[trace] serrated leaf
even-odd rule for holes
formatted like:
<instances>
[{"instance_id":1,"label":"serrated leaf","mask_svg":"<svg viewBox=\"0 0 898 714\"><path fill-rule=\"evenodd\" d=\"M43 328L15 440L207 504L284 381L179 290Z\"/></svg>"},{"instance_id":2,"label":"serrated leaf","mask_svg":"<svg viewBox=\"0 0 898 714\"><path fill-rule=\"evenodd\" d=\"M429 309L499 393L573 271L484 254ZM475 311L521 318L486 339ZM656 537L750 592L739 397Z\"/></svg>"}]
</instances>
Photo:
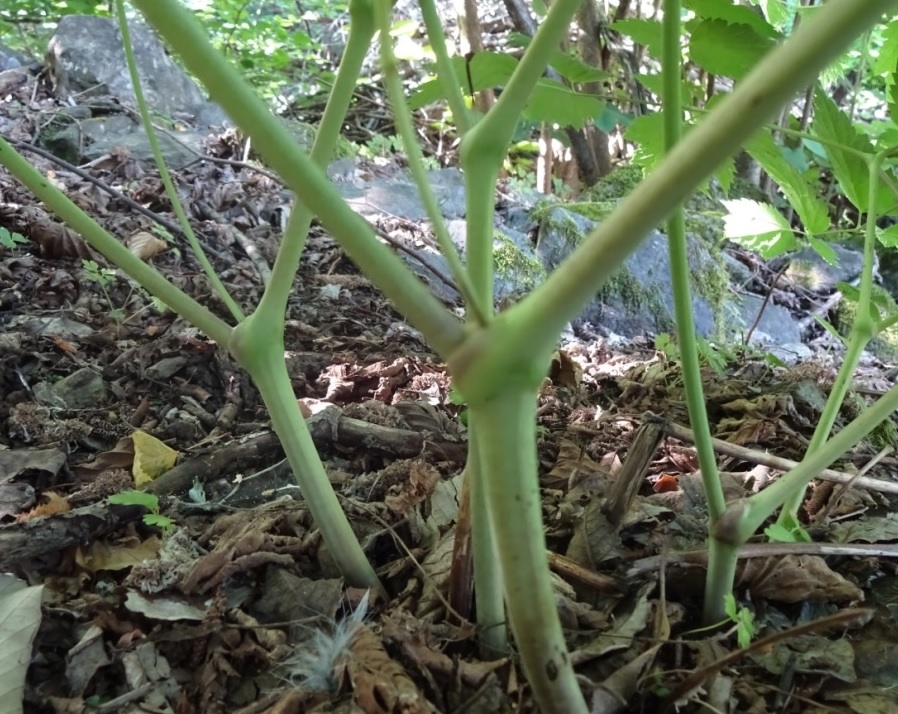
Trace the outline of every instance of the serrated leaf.
<instances>
[{"instance_id":1,"label":"serrated leaf","mask_svg":"<svg viewBox=\"0 0 898 714\"><path fill-rule=\"evenodd\" d=\"M877 230L877 237L880 243L884 246L893 248L898 246L898 223L882 230Z\"/></svg>"},{"instance_id":2,"label":"serrated leaf","mask_svg":"<svg viewBox=\"0 0 898 714\"><path fill-rule=\"evenodd\" d=\"M829 243L826 242L812 236L808 236L808 242L811 248L824 260L831 265L835 265L838 259L836 253Z\"/></svg>"},{"instance_id":3,"label":"serrated leaf","mask_svg":"<svg viewBox=\"0 0 898 714\"><path fill-rule=\"evenodd\" d=\"M744 247L758 251L764 259L769 259L794 249L796 245L794 234L788 222L773 206L748 199L735 199L721 202L729 213L724 217L725 236Z\"/></svg>"},{"instance_id":4,"label":"serrated leaf","mask_svg":"<svg viewBox=\"0 0 898 714\"><path fill-rule=\"evenodd\" d=\"M607 132L611 132L618 126L625 128L629 126L635 119L634 115L630 112L622 112L616 107L610 104L605 104L604 110L595 123L600 130Z\"/></svg>"},{"instance_id":5,"label":"serrated leaf","mask_svg":"<svg viewBox=\"0 0 898 714\"><path fill-rule=\"evenodd\" d=\"M625 135L628 141L632 141L638 146L633 159L636 164L646 169L654 166L660 161L664 154L663 125L663 115L656 113L637 117L627 129Z\"/></svg>"},{"instance_id":6,"label":"serrated leaf","mask_svg":"<svg viewBox=\"0 0 898 714\"><path fill-rule=\"evenodd\" d=\"M567 80L573 83L587 83L599 81L611 77L611 73L589 65L568 53L557 51L551 58L549 64L553 68Z\"/></svg>"},{"instance_id":7,"label":"serrated leaf","mask_svg":"<svg viewBox=\"0 0 898 714\"><path fill-rule=\"evenodd\" d=\"M531 93L523 112L524 119L537 122L545 122L581 129L587 121L591 121L600 116L604 108L604 102L593 96L576 92L553 80L541 79Z\"/></svg>"},{"instance_id":8,"label":"serrated leaf","mask_svg":"<svg viewBox=\"0 0 898 714\"><path fill-rule=\"evenodd\" d=\"M714 175L721 187L725 195L728 195L736 175L735 160L730 156L715 170Z\"/></svg>"},{"instance_id":9,"label":"serrated leaf","mask_svg":"<svg viewBox=\"0 0 898 714\"><path fill-rule=\"evenodd\" d=\"M819 86L815 88L814 107L814 119L811 126L812 131L820 140L824 147L834 175L843 193L860 212L865 213L869 211L869 173L866 161L856 153L843 150L838 146L847 146L869 155L875 152L869 140L858 131L846 114L839 110L834 101Z\"/></svg>"},{"instance_id":10,"label":"serrated leaf","mask_svg":"<svg viewBox=\"0 0 898 714\"><path fill-rule=\"evenodd\" d=\"M758 35L772 39L779 39L782 35L762 17L748 7L733 4L731 0L684 0L683 6L687 9L693 10L697 16L703 19L716 19L723 20L730 24L741 24L750 26Z\"/></svg>"},{"instance_id":11,"label":"serrated leaf","mask_svg":"<svg viewBox=\"0 0 898 714\"><path fill-rule=\"evenodd\" d=\"M882 31L882 42L878 54L874 60L872 66L873 73L879 75L888 74L892 74L898 71L898 19L893 19Z\"/></svg>"},{"instance_id":12,"label":"serrated leaf","mask_svg":"<svg viewBox=\"0 0 898 714\"><path fill-rule=\"evenodd\" d=\"M464 57L454 56L451 60L460 88L467 95L472 89L476 92L489 88L504 87L517 67L518 61L509 54L490 52L481 52L475 54L468 63ZM446 97L441 83L437 78L423 83L413 92L408 101L410 108L417 109L441 100Z\"/></svg>"},{"instance_id":13,"label":"serrated leaf","mask_svg":"<svg viewBox=\"0 0 898 714\"><path fill-rule=\"evenodd\" d=\"M637 44L644 45L653 56L660 58L663 41L662 25L660 21L643 19L623 19L610 24L612 29L633 39Z\"/></svg>"},{"instance_id":14,"label":"serrated leaf","mask_svg":"<svg viewBox=\"0 0 898 714\"><path fill-rule=\"evenodd\" d=\"M750 26L745 24L731 24L723 20L711 19L702 21L692 28L689 46L690 58L709 73L739 79L743 78L774 45L774 40L761 35Z\"/></svg>"},{"instance_id":15,"label":"serrated leaf","mask_svg":"<svg viewBox=\"0 0 898 714\"><path fill-rule=\"evenodd\" d=\"M159 500L156 495L142 491L130 490L110 495L107 499L108 503L119 505L137 505L145 507L148 511L153 512L158 510Z\"/></svg>"},{"instance_id":16,"label":"serrated leaf","mask_svg":"<svg viewBox=\"0 0 898 714\"><path fill-rule=\"evenodd\" d=\"M808 234L818 234L827 231L831 225L826 204L817 197L815 187L809 185L805 178L783 157L779 148L773 141L769 133L761 132L753 137L745 147L748 152L773 179L777 183L791 205L798 214Z\"/></svg>"}]
</instances>

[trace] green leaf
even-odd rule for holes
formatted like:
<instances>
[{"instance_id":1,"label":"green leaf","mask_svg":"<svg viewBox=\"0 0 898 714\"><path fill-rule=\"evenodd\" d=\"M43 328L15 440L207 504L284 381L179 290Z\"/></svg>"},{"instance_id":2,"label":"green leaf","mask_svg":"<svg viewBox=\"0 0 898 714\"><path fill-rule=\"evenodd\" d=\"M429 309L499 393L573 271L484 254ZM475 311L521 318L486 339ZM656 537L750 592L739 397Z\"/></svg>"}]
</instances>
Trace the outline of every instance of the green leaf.
<instances>
[{"instance_id":1,"label":"green leaf","mask_svg":"<svg viewBox=\"0 0 898 714\"><path fill-rule=\"evenodd\" d=\"M808 184L806 180L783 156L780 149L775 143L768 132L761 132L753 137L745 148L779 186L786 198L797 213L808 234L818 234L827 231L831 225L826 204L816 196L816 188Z\"/></svg>"},{"instance_id":2,"label":"green leaf","mask_svg":"<svg viewBox=\"0 0 898 714\"><path fill-rule=\"evenodd\" d=\"M752 69L757 63L775 44L772 39L762 36L750 26L745 24L731 24L723 20L711 19L701 21L692 29L689 47L691 59L711 74L719 75L740 79Z\"/></svg>"},{"instance_id":3,"label":"green leaf","mask_svg":"<svg viewBox=\"0 0 898 714\"><path fill-rule=\"evenodd\" d=\"M625 128L629 126L634 120L634 115L630 112L622 112L615 106L606 103L603 111L596 121L596 126L603 131L607 132L611 132L618 126Z\"/></svg>"},{"instance_id":4,"label":"green leaf","mask_svg":"<svg viewBox=\"0 0 898 714\"><path fill-rule=\"evenodd\" d=\"M646 169L650 168L659 163L664 154L664 145L663 116L659 113L637 117L627 129L625 135L628 140L637 144L637 150L633 158L634 163Z\"/></svg>"},{"instance_id":5,"label":"green leaf","mask_svg":"<svg viewBox=\"0 0 898 714\"><path fill-rule=\"evenodd\" d=\"M723 190L725 195L728 195L736 175L735 162L734 158L730 157L721 164L715 171L714 175L720 184Z\"/></svg>"},{"instance_id":6,"label":"green leaf","mask_svg":"<svg viewBox=\"0 0 898 714\"><path fill-rule=\"evenodd\" d=\"M733 4L731 0L684 0L683 7L694 11L697 16L705 20L712 19L723 20L730 24L738 24L747 25L760 36L776 40L782 35L772 26L754 11L747 7Z\"/></svg>"},{"instance_id":7,"label":"green leaf","mask_svg":"<svg viewBox=\"0 0 898 714\"><path fill-rule=\"evenodd\" d=\"M883 230L877 230L877 237L880 243L884 246L892 248L898 247L898 223Z\"/></svg>"},{"instance_id":8,"label":"green leaf","mask_svg":"<svg viewBox=\"0 0 898 714\"><path fill-rule=\"evenodd\" d=\"M793 230L782 214L771 205L747 199L722 201L728 212L724 219L725 233L726 237L747 248L758 251L765 260L772 258L794 249L796 245Z\"/></svg>"},{"instance_id":9,"label":"green leaf","mask_svg":"<svg viewBox=\"0 0 898 714\"><path fill-rule=\"evenodd\" d=\"M835 265L838 259L836 254L830 244L812 236L808 236L808 243L813 250L830 265Z\"/></svg>"},{"instance_id":10,"label":"green leaf","mask_svg":"<svg viewBox=\"0 0 898 714\"><path fill-rule=\"evenodd\" d=\"M898 19L894 19L882 30L882 37L883 41L879 49L878 55L873 62L872 66L872 70L876 75L893 74L898 70Z\"/></svg>"},{"instance_id":11,"label":"green leaf","mask_svg":"<svg viewBox=\"0 0 898 714\"><path fill-rule=\"evenodd\" d=\"M660 59L663 41L662 25L660 21L643 19L623 19L610 24L612 29L632 38L636 43L646 46L650 54Z\"/></svg>"},{"instance_id":12,"label":"green leaf","mask_svg":"<svg viewBox=\"0 0 898 714\"><path fill-rule=\"evenodd\" d=\"M793 533L792 531L785 527L774 523L767 527L764 532L767 537L772 541L779 542L800 542Z\"/></svg>"},{"instance_id":13,"label":"green leaf","mask_svg":"<svg viewBox=\"0 0 898 714\"><path fill-rule=\"evenodd\" d=\"M153 512L157 511L159 506L159 500L157 496L143 491L131 490L111 495L107 499L108 503L120 505L136 505L145 507L148 511Z\"/></svg>"},{"instance_id":14,"label":"green leaf","mask_svg":"<svg viewBox=\"0 0 898 714\"><path fill-rule=\"evenodd\" d=\"M781 27L792 18L792 14L786 4L783 0L760 0L759 3L769 23L777 27Z\"/></svg>"},{"instance_id":15,"label":"green leaf","mask_svg":"<svg viewBox=\"0 0 898 714\"><path fill-rule=\"evenodd\" d=\"M525 106L523 114L525 118L532 121L553 123L562 126L571 126L581 129L587 121L591 121L600 116L605 104L594 96L573 91L556 81L542 78L534 88Z\"/></svg>"},{"instance_id":16,"label":"green leaf","mask_svg":"<svg viewBox=\"0 0 898 714\"><path fill-rule=\"evenodd\" d=\"M568 53L559 51L554 54L549 63L553 68L567 80L573 83L586 83L600 81L611 77L610 73L589 65Z\"/></svg>"},{"instance_id":17,"label":"green leaf","mask_svg":"<svg viewBox=\"0 0 898 714\"><path fill-rule=\"evenodd\" d=\"M871 156L876 152L869 139L854 126L848 116L838 108L833 100L818 86L815 90L814 106L815 114L811 130L820 140L824 147L834 175L843 193L860 212L865 213L869 211L869 174L867 162L858 152ZM881 214L887 211L890 204L895 204L884 191L879 191L877 203L877 212ZM845 150L839 146L848 147L856 151Z\"/></svg>"}]
</instances>

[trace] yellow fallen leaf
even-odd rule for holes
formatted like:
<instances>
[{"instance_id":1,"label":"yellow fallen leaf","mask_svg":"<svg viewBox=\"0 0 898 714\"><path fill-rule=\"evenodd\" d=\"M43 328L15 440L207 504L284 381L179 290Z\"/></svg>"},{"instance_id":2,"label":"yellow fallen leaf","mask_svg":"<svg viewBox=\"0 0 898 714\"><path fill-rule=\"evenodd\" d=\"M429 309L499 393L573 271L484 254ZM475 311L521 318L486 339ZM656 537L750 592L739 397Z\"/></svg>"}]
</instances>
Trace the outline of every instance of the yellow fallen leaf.
<instances>
[{"instance_id":1,"label":"yellow fallen leaf","mask_svg":"<svg viewBox=\"0 0 898 714\"><path fill-rule=\"evenodd\" d=\"M162 474L174 467L180 453L154 437L144 432L137 430L132 435L134 446L134 460L132 469L135 485L139 487L152 481Z\"/></svg>"}]
</instances>

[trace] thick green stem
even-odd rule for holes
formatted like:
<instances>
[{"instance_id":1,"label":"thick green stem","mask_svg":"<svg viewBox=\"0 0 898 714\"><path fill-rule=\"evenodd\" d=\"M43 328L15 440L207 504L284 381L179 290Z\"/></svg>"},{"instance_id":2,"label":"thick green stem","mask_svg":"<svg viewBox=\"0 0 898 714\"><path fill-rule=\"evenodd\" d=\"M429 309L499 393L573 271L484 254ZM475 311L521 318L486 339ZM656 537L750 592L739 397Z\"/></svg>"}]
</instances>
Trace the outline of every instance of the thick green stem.
<instances>
[{"instance_id":1,"label":"thick green stem","mask_svg":"<svg viewBox=\"0 0 898 714\"><path fill-rule=\"evenodd\" d=\"M107 232L95 221L74 204L71 200L55 187L0 136L0 165L4 166L24 185L69 227L81 235L89 244L153 295L162 301L220 345L226 346L230 338L231 327L172 284L154 269L136 256L118 240Z\"/></svg>"},{"instance_id":2,"label":"thick green stem","mask_svg":"<svg viewBox=\"0 0 898 714\"><path fill-rule=\"evenodd\" d=\"M301 413L288 374L284 357L283 331L279 329L252 328L254 324L265 325L265 317L256 312L235 328L230 346L231 351L251 375L269 412L273 427L278 436L300 485L302 495L338 568L348 582L354 586L371 588L381 593L385 592L359 544L333 490ZM262 342L257 342L259 335L263 336Z\"/></svg>"},{"instance_id":3,"label":"thick green stem","mask_svg":"<svg viewBox=\"0 0 898 714\"><path fill-rule=\"evenodd\" d=\"M709 531L724 512L726 506L717 466L705 404L694 321L684 211L681 203L671 215L667 224L668 243L679 350L689 417L695 437L695 443L709 515ZM668 154L680 140L682 123L680 83L681 79L680 24L681 4L679 0L665 0L663 24L663 61L665 146ZM704 604L705 623L719 622L725 614L723 595L730 593L735 571L737 549L725 547L713 538L709 544L709 563Z\"/></svg>"},{"instance_id":4,"label":"thick green stem","mask_svg":"<svg viewBox=\"0 0 898 714\"><path fill-rule=\"evenodd\" d=\"M586 714L587 709L570 661L557 610L546 553L537 470L535 428L537 388L507 391L483 402L471 404L470 411L479 431L482 465L487 476L485 485L493 530L502 566L509 619L525 672L540 710L544 714Z\"/></svg>"},{"instance_id":5,"label":"thick green stem","mask_svg":"<svg viewBox=\"0 0 898 714\"><path fill-rule=\"evenodd\" d=\"M469 445L466 478L470 479L469 494L472 509L471 528L478 636L481 658L485 660L491 660L508 654L509 645L506 624L501 560L497 556L485 485L486 475L482 467L482 459L480 455L481 431L477 425L476 414L469 411Z\"/></svg>"}]
</instances>

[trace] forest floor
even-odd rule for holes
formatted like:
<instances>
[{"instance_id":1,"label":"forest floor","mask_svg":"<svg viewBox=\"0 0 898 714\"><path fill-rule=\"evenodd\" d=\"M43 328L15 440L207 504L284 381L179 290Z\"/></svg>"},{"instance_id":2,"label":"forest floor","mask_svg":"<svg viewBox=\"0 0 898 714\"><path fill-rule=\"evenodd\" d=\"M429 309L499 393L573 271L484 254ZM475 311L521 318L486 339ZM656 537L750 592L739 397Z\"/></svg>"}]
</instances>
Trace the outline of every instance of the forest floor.
<instances>
[{"instance_id":1,"label":"forest floor","mask_svg":"<svg viewBox=\"0 0 898 714\"><path fill-rule=\"evenodd\" d=\"M230 356L93 255L76 234L63 228L7 174L0 173L0 226L30 239L0 251L0 566L31 585L43 585L40 615L27 673L25 712L272 713L331 711L378 713L533 711L532 697L514 656L480 660L471 611L451 612L446 598L465 456L464 406L454 404L446 369L328 237L315 228L304 255L287 315L286 356L294 390L349 518L391 597L384 601L343 585L309 515L253 385ZM849 489L815 486L805 508L813 544L752 544L739 563L734 621L712 630L701 630L706 514L677 364L647 344L619 351L600 341L561 347L541 392L538 429L544 518L560 613L578 674L595 712L798 712L885 712L898 710L898 574L895 569L897 459L880 451L894 442L894 424L860 445L834 468L851 473L882 457ZM826 360L786 370L746 350L732 349L715 369L706 364L707 403L728 498L749 494L781 473L768 458L801 459L835 373ZM282 188L248 168L204 161L178 173L178 184L214 265L239 304L250 310L260 295L259 258L271 265L279 233L259 219ZM122 239L157 225L100 188L112 185L154 213L172 218L158 179L122 155L92 169L90 181L37 156L33 161L91 215ZM151 258L157 270L226 320L228 316L182 240ZM867 370L842 412L845 424L874 392L890 388L892 374ZM157 513L108 498L136 487L159 496ZM170 451L177 451L177 467L160 469Z\"/></svg>"}]
</instances>

